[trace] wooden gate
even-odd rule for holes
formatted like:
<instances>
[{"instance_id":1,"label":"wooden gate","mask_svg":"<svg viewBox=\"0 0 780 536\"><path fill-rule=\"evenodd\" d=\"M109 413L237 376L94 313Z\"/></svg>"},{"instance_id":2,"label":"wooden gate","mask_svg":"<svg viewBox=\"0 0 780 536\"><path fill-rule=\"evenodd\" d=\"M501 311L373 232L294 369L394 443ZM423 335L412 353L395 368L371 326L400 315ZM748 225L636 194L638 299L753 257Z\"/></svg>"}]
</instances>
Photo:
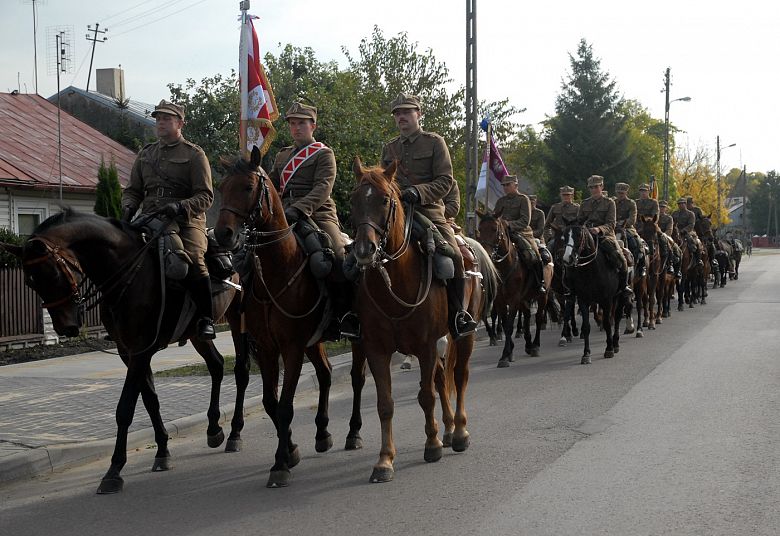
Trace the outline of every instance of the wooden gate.
<instances>
[{"instance_id":1,"label":"wooden gate","mask_svg":"<svg viewBox=\"0 0 780 536\"><path fill-rule=\"evenodd\" d=\"M43 334L43 318L40 299L35 292L26 286L24 282L24 274L22 268L15 267L11 268L0 268L0 339L10 337Z\"/></svg>"}]
</instances>

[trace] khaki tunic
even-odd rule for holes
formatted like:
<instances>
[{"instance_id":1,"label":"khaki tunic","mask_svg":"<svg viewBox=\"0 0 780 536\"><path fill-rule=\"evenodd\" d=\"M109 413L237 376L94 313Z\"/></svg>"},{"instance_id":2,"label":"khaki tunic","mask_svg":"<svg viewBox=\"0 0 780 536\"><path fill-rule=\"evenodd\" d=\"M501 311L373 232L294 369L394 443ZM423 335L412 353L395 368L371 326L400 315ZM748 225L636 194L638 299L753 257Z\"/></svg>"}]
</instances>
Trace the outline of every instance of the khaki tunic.
<instances>
[{"instance_id":1,"label":"khaki tunic","mask_svg":"<svg viewBox=\"0 0 780 536\"><path fill-rule=\"evenodd\" d=\"M616 227L627 229L632 229L635 227L637 216L637 207L635 202L629 198L624 199L617 199L615 202L616 214Z\"/></svg>"},{"instance_id":2,"label":"khaki tunic","mask_svg":"<svg viewBox=\"0 0 780 536\"><path fill-rule=\"evenodd\" d=\"M585 199L579 209L578 216L578 220L584 224L590 224L589 227L598 229L599 233L604 237L604 241L612 250L622 262L622 269L627 270L627 262L619 245L615 236L616 214L615 202L611 199L602 196L599 200L592 197Z\"/></svg>"},{"instance_id":3,"label":"khaki tunic","mask_svg":"<svg viewBox=\"0 0 780 536\"><path fill-rule=\"evenodd\" d=\"M460 191L456 180L452 187L443 200L445 208L444 213L446 219L456 218L460 210Z\"/></svg>"},{"instance_id":4,"label":"khaki tunic","mask_svg":"<svg viewBox=\"0 0 780 536\"><path fill-rule=\"evenodd\" d=\"M650 216L655 216L659 214L659 206L657 200L651 198L645 199L636 199L637 217Z\"/></svg>"},{"instance_id":5,"label":"khaki tunic","mask_svg":"<svg viewBox=\"0 0 780 536\"><path fill-rule=\"evenodd\" d=\"M533 238L533 232L530 226L531 212L531 208L530 201L527 196L521 193L509 193L498 199L495 205L494 212L495 217L503 217L508 223L510 231L519 234L528 238Z\"/></svg>"},{"instance_id":6,"label":"khaki tunic","mask_svg":"<svg viewBox=\"0 0 780 536\"><path fill-rule=\"evenodd\" d=\"M659 214L658 221L658 225L661 231L666 234L670 236L672 235L674 226L674 221L671 215L667 214Z\"/></svg>"},{"instance_id":7,"label":"khaki tunic","mask_svg":"<svg viewBox=\"0 0 780 536\"><path fill-rule=\"evenodd\" d=\"M690 208L687 209L694 214L695 218L695 222L700 220L703 219L703 213L701 208L697 206L694 206Z\"/></svg>"},{"instance_id":8,"label":"khaki tunic","mask_svg":"<svg viewBox=\"0 0 780 536\"><path fill-rule=\"evenodd\" d=\"M281 195L284 208L294 207L314 221L318 226L330 236L337 262L343 261L345 242L341 232L335 203L331 195L336 176L336 161L333 151L326 146L301 164L286 184L284 191ZM303 147L288 146L280 150L275 159L269 177L278 191L283 170L288 161Z\"/></svg>"},{"instance_id":9,"label":"khaki tunic","mask_svg":"<svg viewBox=\"0 0 780 536\"><path fill-rule=\"evenodd\" d=\"M186 215L176 219L180 226L180 234L185 249L194 263L187 277L192 279L209 275L203 258L207 247L205 211L213 204L213 191L210 166L202 148L182 138L171 144L164 144L160 141L145 146L138 155L132 168L130 180L122 195L122 205L134 211L141 207L142 213L146 214L154 212L166 204L176 201L180 202Z\"/></svg>"},{"instance_id":10,"label":"khaki tunic","mask_svg":"<svg viewBox=\"0 0 780 536\"><path fill-rule=\"evenodd\" d=\"M543 210L536 208L532 209L531 217L530 226L532 230L534 238L544 241L543 235L545 224L545 216Z\"/></svg>"},{"instance_id":11,"label":"khaki tunic","mask_svg":"<svg viewBox=\"0 0 780 536\"><path fill-rule=\"evenodd\" d=\"M693 232L695 223L695 214L686 208L683 208L673 212L672 217L680 233L687 232Z\"/></svg>"},{"instance_id":12,"label":"khaki tunic","mask_svg":"<svg viewBox=\"0 0 780 536\"><path fill-rule=\"evenodd\" d=\"M562 231L566 226L564 218L572 222L576 220L578 215L580 205L575 203L570 203L558 202L551 207L546 218L545 227L545 236L547 243L551 240L556 232Z\"/></svg>"}]
</instances>

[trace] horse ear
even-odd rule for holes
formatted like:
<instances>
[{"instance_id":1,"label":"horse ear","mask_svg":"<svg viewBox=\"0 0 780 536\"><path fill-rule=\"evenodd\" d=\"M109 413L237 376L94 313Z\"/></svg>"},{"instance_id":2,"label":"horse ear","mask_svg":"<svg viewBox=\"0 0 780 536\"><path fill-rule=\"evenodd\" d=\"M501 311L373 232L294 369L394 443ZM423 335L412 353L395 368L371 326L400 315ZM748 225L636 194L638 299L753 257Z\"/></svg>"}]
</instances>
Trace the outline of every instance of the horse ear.
<instances>
[{"instance_id":1,"label":"horse ear","mask_svg":"<svg viewBox=\"0 0 780 536\"><path fill-rule=\"evenodd\" d=\"M388 180L392 180L395 175L397 168L398 164L398 160L393 160L384 171L384 173L383 173Z\"/></svg>"},{"instance_id":2,"label":"horse ear","mask_svg":"<svg viewBox=\"0 0 780 536\"><path fill-rule=\"evenodd\" d=\"M259 168L262 158L259 148L255 145L252 150L251 154L250 161L252 165L255 169Z\"/></svg>"},{"instance_id":3,"label":"horse ear","mask_svg":"<svg viewBox=\"0 0 780 536\"><path fill-rule=\"evenodd\" d=\"M363 167L362 162L359 156L355 156L353 162L352 170L355 175L356 179L360 180L364 174L364 170Z\"/></svg>"},{"instance_id":4,"label":"horse ear","mask_svg":"<svg viewBox=\"0 0 780 536\"><path fill-rule=\"evenodd\" d=\"M0 251L6 251L11 254L18 258L21 258L23 250L22 246L12 244L0 243Z\"/></svg>"}]
</instances>

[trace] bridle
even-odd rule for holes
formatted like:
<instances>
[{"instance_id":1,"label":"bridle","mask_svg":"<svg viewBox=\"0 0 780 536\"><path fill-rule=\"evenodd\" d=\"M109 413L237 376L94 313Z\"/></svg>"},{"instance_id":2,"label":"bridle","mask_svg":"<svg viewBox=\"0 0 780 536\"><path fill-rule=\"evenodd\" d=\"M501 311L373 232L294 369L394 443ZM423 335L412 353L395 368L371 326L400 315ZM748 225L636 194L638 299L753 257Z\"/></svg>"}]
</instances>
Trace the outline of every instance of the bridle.
<instances>
[{"instance_id":1,"label":"bridle","mask_svg":"<svg viewBox=\"0 0 780 536\"><path fill-rule=\"evenodd\" d=\"M380 239L377 247L376 260L372 265L393 261L401 257L406 251L410 242L412 225L413 211L412 207L405 211L404 232L404 238L401 244L395 252L391 253L386 251L387 243L389 232L396 219L398 199L394 196L389 197L390 206L382 223L378 223L367 215L361 220L353 222L356 230L363 226L367 226L373 229L378 235Z\"/></svg>"},{"instance_id":2,"label":"bridle","mask_svg":"<svg viewBox=\"0 0 780 536\"><path fill-rule=\"evenodd\" d=\"M492 246L491 259L492 257L493 262L497 264L502 262L511 254L511 248L507 236L504 232L504 226L497 218L496 221L497 232L495 241ZM499 255L499 251L503 245L507 252L503 255Z\"/></svg>"},{"instance_id":3,"label":"bridle","mask_svg":"<svg viewBox=\"0 0 780 536\"><path fill-rule=\"evenodd\" d=\"M70 292L61 298L42 304L42 308L52 308L60 306L71 300L77 306L81 305L84 301L80 291L81 283L84 279L84 272L78 260L74 257L66 253L59 245L55 244L47 239L39 236L32 236L27 243L37 242L41 243L44 247L46 251L43 255L30 259L26 259L22 264L26 267L36 265L52 260L58 272L64 276L70 287Z\"/></svg>"},{"instance_id":4,"label":"bridle","mask_svg":"<svg viewBox=\"0 0 780 536\"><path fill-rule=\"evenodd\" d=\"M576 268L583 267L591 263L596 259L599 249L599 244L598 240L594 240L590 235L589 227L584 226L569 226L569 233L576 228L580 230L580 242L574 257L574 262L573 266ZM595 247L593 248L593 252L583 255L585 248L586 242L591 243L589 244L595 243Z\"/></svg>"}]
</instances>

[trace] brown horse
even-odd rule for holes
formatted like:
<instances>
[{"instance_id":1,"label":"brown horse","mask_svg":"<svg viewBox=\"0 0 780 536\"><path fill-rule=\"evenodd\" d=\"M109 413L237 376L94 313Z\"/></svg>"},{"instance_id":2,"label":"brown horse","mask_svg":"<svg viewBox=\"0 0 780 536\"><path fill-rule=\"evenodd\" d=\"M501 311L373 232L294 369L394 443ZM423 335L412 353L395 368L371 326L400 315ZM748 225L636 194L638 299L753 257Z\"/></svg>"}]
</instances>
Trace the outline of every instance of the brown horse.
<instances>
[{"instance_id":1,"label":"brown horse","mask_svg":"<svg viewBox=\"0 0 780 536\"><path fill-rule=\"evenodd\" d=\"M642 325L651 330L656 330L656 310L657 290L663 283L663 279L666 273L665 264L659 244L659 238L660 230L657 225L657 215L639 217L637 231L648 247L648 252L646 264L647 275L646 282L646 296L643 301L643 309L644 319Z\"/></svg>"},{"instance_id":2,"label":"brown horse","mask_svg":"<svg viewBox=\"0 0 780 536\"><path fill-rule=\"evenodd\" d=\"M504 348L498 363L499 368L507 367L512 360L514 344L512 338L515 316L519 313L523 315L523 330L525 341L525 352L532 356L540 356L540 335L542 327L546 320L547 292L541 293L536 289L528 268L521 258L510 236L507 221L488 214L478 214L480 219L479 226L479 242L491 255L494 264L499 274L501 282L494 308L499 314L504 332ZM535 316L535 337L531 338L530 325L531 301L537 301L537 310ZM545 271L545 287L549 288L552 277L552 268Z\"/></svg>"},{"instance_id":3,"label":"brown horse","mask_svg":"<svg viewBox=\"0 0 780 536\"><path fill-rule=\"evenodd\" d=\"M421 380L418 401L425 415L426 439L423 458L427 462L437 462L443 455L443 443L438 437L438 426L434 414L434 380L440 396L444 413L443 420L454 451L460 452L468 448L470 440L466 425L465 397L469 374L468 364L475 338L474 332L449 343L445 375L437 357L437 340L449 332L446 288L432 275L433 251L423 251L410 237L412 211L405 211L399 197L399 188L394 179L396 164L391 164L386 170L379 167L365 168L357 157L353 167L358 183L351 196L351 211L355 231L354 254L360 270L356 306L362 325L362 339L353 343L353 370L363 370L366 358L376 384L378 413L381 425L382 443L378 462L374 466L369 482L388 482L394 477L393 461L396 455L392 426L393 410L390 369L390 360L394 351L414 355L419 359ZM467 283L464 304L475 319L482 316L482 289L477 278L471 277ZM449 394L454 387L457 399L454 417L449 407Z\"/></svg>"},{"instance_id":4,"label":"brown horse","mask_svg":"<svg viewBox=\"0 0 780 536\"><path fill-rule=\"evenodd\" d=\"M117 493L124 487L120 473L127 460L127 434L133 418L139 393L151 420L158 446L152 471L169 470L168 435L162 419L150 364L153 355L171 342L188 338L205 361L212 379L210 404L208 411L208 446L215 448L223 442L224 435L220 426L219 396L224 361L212 342L195 339L195 323L193 318L179 334L177 325L186 297L181 288L175 286L161 287L161 272L155 240L146 241L139 230L116 220L65 210L40 224L22 246L2 246L22 260L27 284L40 295L52 318L55 330L61 336L79 335L85 293L94 297L96 292L84 290L89 281L100 291L101 319L111 338L116 342L120 356L127 367L126 378L116 410L117 436L110 467L96 491L100 494ZM230 323L236 348L240 348L238 300L235 288L227 287L215 296L214 311L217 318L225 315Z\"/></svg>"},{"instance_id":5,"label":"brown horse","mask_svg":"<svg viewBox=\"0 0 780 536\"><path fill-rule=\"evenodd\" d=\"M315 450L325 452L332 447L332 437L328 430L328 399L331 382L331 367L321 341L326 300L321 285L308 268L309 260L286 221L281 200L270 180L260 166L261 154L255 147L249 161L242 159L222 160L228 172L219 187L222 194L222 204L215 234L220 244L227 247L235 247L242 227L247 226L246 246L250 277L244 281L246 293L243 305L244 314L243 325L256 342L258 350L256 358L262 375L264 408L276 427L278 443L267 486L273 488L287 486L290 480L290 469L300 461L299 449L292 439L293 402L303 363L304 352L315 368L320 390L316 422ZM236 381L245 387L248 382L248 362L242 367L236 366ZM280 353L283 361L284 375L281 396L278 392Z\"/></svg>"}]
</instances>

